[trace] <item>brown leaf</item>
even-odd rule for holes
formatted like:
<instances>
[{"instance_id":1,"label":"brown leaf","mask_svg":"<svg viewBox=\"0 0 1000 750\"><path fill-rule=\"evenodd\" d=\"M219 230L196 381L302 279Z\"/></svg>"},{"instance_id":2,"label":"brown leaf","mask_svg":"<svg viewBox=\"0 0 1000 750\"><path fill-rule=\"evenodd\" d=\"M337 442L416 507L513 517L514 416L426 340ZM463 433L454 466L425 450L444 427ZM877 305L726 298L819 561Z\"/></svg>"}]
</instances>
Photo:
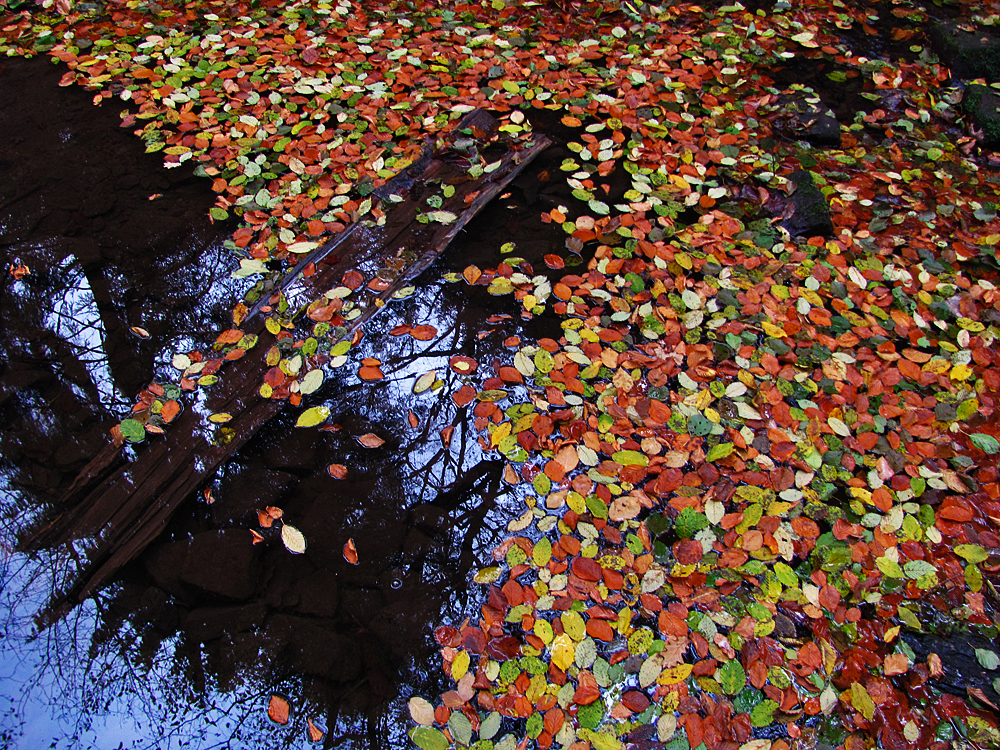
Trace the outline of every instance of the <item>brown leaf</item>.
<instances>
[{"instance_id":1,"label":"brown leaf","mask_svg":"<svg viewBox=\"0 0 1000 750\"><path fill-rule=\"evenodd\" d=\"M328 466L328 472L333 478L340 479L344 479L347 474L347 467L342 464L337 464L335 463Z\"/></svg>"}]
</instances>

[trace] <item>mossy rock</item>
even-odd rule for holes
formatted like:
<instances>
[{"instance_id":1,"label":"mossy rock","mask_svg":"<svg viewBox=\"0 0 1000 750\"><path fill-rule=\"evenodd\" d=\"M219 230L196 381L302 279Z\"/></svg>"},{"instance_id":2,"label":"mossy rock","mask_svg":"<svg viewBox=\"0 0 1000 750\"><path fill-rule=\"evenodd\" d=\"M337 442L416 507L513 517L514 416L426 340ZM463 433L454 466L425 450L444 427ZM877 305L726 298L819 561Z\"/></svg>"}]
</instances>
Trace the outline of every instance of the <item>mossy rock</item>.
<instances>
[{"instance_id":1,"label":"mossy rock","mask_svg":"<svg viewBox=\"0 0 1000 750\"><path fill-rule=\"evenodd\" d=\"M963 108L977 130L983 132L980 141L982 146L986 148L995 148L1000 146L1000 94L990 88L980 85L974 84L967 87L963 100Z\"/></svg>"},{"instance_id":2,"label":"mossy rock","mask_svg":"<svg viewBox=\"0 0 1000 750\"><path fill-rule=\"evenodd\" d=\"M792 236L832 236L834 231L829 205L826 198L814 182L811 174L804 170L799 170L788 176L795 186L791 201L782 224Z\"/></svg>"},{"instance_id":3,"label":"mossy rock","mask_svg":"<svg viewBox=\"0 0 1000 750\"><path fill-rule=\"evenodd\" d=\"M1000 38L992 32L984 30L967 31L953 21L946 21L936 24L930 31L931 42L942 62L948 66L954 78L966 80L983 78L990 82L1000 81Z\"/></svg>"}]
</instances>

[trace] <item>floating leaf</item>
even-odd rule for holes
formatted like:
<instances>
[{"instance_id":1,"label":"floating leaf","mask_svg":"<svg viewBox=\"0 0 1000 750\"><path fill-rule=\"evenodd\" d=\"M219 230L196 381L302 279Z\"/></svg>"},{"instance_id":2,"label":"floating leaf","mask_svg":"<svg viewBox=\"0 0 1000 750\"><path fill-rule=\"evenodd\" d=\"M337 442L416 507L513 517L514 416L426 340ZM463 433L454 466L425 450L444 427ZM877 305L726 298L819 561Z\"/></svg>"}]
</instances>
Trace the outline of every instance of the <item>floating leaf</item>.
<instances>
[{"instance_id":1,"label":"floating leaf","mask_svg":"<svg viewBox=\"0 0 1000 750\"><path fill-rule=\"evenodd\" d=\"M287 549L294 554L303 554L306 549L306 540L303 534L296 527L283 523L281 531L282 542Z\"/></svg>"},{"instance_id":2,"label":"floating leaf","mask_svg":"<svg viewBox=\"0 0 1000 750\"><path fill-rule=\"evenodd\" d=\"M359 561L359 558L353 539L348 539L343 548L343 555L346 561L353 565L357 565Z\"/></svg>"},{"instance_id":3,"label":"floating leaf","mask_svg":"<svg viewBox=\"0 0 1000 750\"><path fill-rule=\"evenodd\" d=\"M451 747L451 743L441 731L435 728L427 726L417 726L410 730L410 736L412 741L422 750L447 750Z\"/></svg>"},{"instance_id":4,"label":"floating leaf","mask_svg":"<svg viewBox=\"0 0 1000 750\"><path fill-rule=\"evenodd\" d=\"M287 724L289 720L290 710L289 702L283 697L275 694L270 696L267 712L269 718L276 723L281 724Z\"/></svg>"},{"instance_id":5,"label":"floating leaf","mask_svg":"<svg viewBox=\"0 0 1000 750\"><path fill-rule=\"evenodd\" d=\"M373 433L367 433L356 437L357 441L363 446L370 449L378 448L385 444L386 441Z\"/></svg>"},{"instance_id":6,"label":"floating leaf","mask_svg":"<svg viewBox=\"0 0 1000 750\"><path fill-rule=\"evenodd\" d=\"M418 696L412 696L409 701L408 706L411 717L417 724L424 726L430 726L435 723L434 708L432 704L423 698Z\"/></svg>"},{"instance_id":7,"label":"floating leaf","mask_svg":"<svg viewBox=\"0 0 1000 750\"><path fill-rule=\"evenodd\" d=\"M323 406L316 406L307 409L301 413L296 422L296 427L313 427L327 420L330 415L330 408Z\"/></svg>"},{"instance_id":8,"label":"floating leaf","mask_svg":"<svg viewBox=\"0 0 1000 750\"><path fill-rule=\"evenodd\" d=\"M122 436L127 440L131 442L140 442L145 439L146 431L142 423L133 419L127 419L122 421L119 426Z\"/></svg>"}]
</instances>

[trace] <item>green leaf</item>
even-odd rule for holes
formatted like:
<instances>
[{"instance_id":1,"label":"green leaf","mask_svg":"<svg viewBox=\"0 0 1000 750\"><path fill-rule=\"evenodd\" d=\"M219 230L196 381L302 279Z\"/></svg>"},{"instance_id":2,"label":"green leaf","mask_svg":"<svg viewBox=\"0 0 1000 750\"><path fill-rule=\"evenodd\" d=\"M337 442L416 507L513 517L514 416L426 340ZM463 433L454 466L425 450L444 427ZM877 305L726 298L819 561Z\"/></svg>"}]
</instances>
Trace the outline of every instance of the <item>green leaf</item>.
<instances>
[{"instance_id":1,"label":"green leaf","mask_svg":"<svg viewBox=\"0 0 1000 750\"><path fill-rule=\"evenodd\" d=\"M210 210L210 214L213 219L219 221L226 221L229 217L228 212L224 209L220 207L212 207Z\"/></svg>"},{"instance_id":2,"label":"green leaf","mask_svg":"<svg viewBox=\"0 0 1000 750\"><path fill-rule=\"evenodd\" d=\"M744 669L738 660L734 659L723 664L716 674L716 678L722 686L726 694L730 695L734 695L741 691L746 685L746 674Z\"/></svg>"},{"instance_id":3,"label":"green leaf","mask_svg":"<svg viewBox=\"0 0 1000 750\"><path fill-rule=\"evenodd\" d=\"M1000 441L993 437L982 433L974 433L969 435L970 440L974 446L988 454L992 455L1000 452Z\"/></svg>"},{"instance_id":4,"label":"green leaf","mask_svg":"<svg viewBox=\"0 0 1000 750\"><path fill-rule=\"evenodd\" d=\"M313 427L325 421L330 416L330 408L323 406L315 406L304 411L299 417L296 423L296 427Z\"/></svg>"},{"instance_id":5,"label":"green leaf","mask_svg":"<svg viewBox=\"0 0 1000 750\"><path fill-rule=\"evenodd\" d=\"M480 739L485 740L489 740L493 738L499 730L502 722L502 717L499 713L494 711L489 714L480 724L479 735Z\"/></svg>"},{"instance_id":6,"label":"green leaf","mask_svg":"<svg viewBox=\"0 0 1000 750\"><path fill-rule=\"evenodd\" d=\"M880 571L885 575L892 578L905 578L905 575L899 564L885 557L876 558L876 563Z\"/></svg>"},{"instance_id":7,"label":"green leaf","mask_svg":"<svg viewBox=\"0 0 1000 750\"><path fill-rule=\"evenodd\" d=\"M798 587L799 583L799 579L793 569L785 563L781 562L777 562L774 566L774 571L777 578L781 583L788 587Z\"/></svg>"},{"instance_id":8,"label":"green leaf","mask_svg":"<svg viewBox=\"0 0 1000 750\"><path fill-rule=\"evenodd\" d=\"M734 444L731 441L726 443L722 443L712 447L706 456L706 461L711 462L724 458L730 455L735 448Z\"/></svg>"},{"instance_id":9,"label":"green leaf","mask_svg":"<svg viewBox=\"0 0 1000 750\"><path fill-rule=\"evenodd\" d=\"M145 429L142 423L134 419L125 419L120 423L119 427L122 434L129 442L137 443L143 441L146 435Z\"/></svg>"},{"instance_id":10,"label":"green leaf","mask_svg":"<svg viewBox=\"0 0 1000 750\"><path fill-rule=\"evenodd\" d=\"M977 648L975 651L977 660L984 669L989 670L995 670L1000 668L1000 657L994 652L990 650Z\"/></svg>"},{"instance_id":11,"label":"green leaf","mask_svg":"<svg viewBox=\"0 0 1000 750\"><path fill-rule=\"evenodd\" d=\"M410 731L410 736L413 742L422 750L447 750L452 745L447 738L440 730L430 727L419 726L414 728Z\"/></svg>"},{"instance_id":12,"label":"green leaf","mask_svg":"<svg viewBox=\"0 0 1000 750\"><path fill-rule=\"evenodd\" d=\"M954 549L955 553L971 563L976 564L983 562L988 558L988 554L982 546L975 544L959 544Z\"/></svg>"},{"instance_id":13,"label":"green leaf","mask_svg":"<svg viewBox=\"0 0 1000 750\"><path fill-rule=\"evenodd\" d=\"M648 465L649 457L639 451L631 450L624 450L613 453L612 460L621 465L634 465L644 467Z\"/></svg>"},{"instance_id":14,"label":"green leaf","mask_svg":"<svg viewBox=\"0 0 1000 750\"><path fill-rule=\"evenodd\" d=\"M937 570L934 565L924 560L912 560L905 563L903 570L908 578L913 579L918 579L925 575L936 574Z\"/></svg>"},{"instance_id":15,"label":"green leaf","mask_svg":"<svg viewBox=\"0 0 1000 750\"><path fill-rule=\"evenodd\" d=\"M453 711L450 716L448 722L448 727L456 741L463 745L468 745L471 743L472 731L472 726L470 720L462 713L458 711Z\"/></svg>"},{"instance_id":16,"label":"green leaf","mask_svg":"<svg viewBox=\"0 0 1000 750\"><path fill-rule=\"evenodd\" d=\"M776 701L770 699L766 699L753 708L750 714L751 722L754 727L762 727L770 725L773 721L773 716L779 705Z\"/></svg>"}]
</instances>

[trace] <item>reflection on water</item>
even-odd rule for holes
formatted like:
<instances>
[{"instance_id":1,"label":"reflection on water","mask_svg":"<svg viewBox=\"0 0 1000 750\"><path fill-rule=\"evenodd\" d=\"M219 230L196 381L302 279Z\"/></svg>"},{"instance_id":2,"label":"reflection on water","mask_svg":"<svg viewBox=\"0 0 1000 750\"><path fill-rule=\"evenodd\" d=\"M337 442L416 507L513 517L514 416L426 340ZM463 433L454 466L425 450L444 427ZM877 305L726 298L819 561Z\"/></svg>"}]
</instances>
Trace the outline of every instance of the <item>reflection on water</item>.
<instances>
[{"instance_id":1,"label":"reflection on water","mask_svg":"<svg viewBox=\"0 0 1000 750\"><path fill-rule=\"evenodd\" d=\"M297 410L287 410L258 433L209 481L214 503L192 496L156 541L108 587L49 627L37 629L35 616L73 569L75 550L51 550L30 558L11 550L48 514L62 491L106 442L107 431L140 388L169 368L169 355L211 342L246 282L231 280L232 256L220 243L230 230L208 225L204 214L213 200L206 184L163 171L132 136L113 132L117 114L93 109L85 93L54 86L59 74L38 61L10 61L0 74L0 142L11 142L16 160L1 168L0 207L11 184L39 183L38 192L0 211L0 241L33 272L19 281L5 275L0 286L0 504L3 649L0 653L0 746L27 748L297 747L304 744L309 720L325 731L324 748L407 747L405 704L411 693L432 694L443 688L430 630L442 621L459 622L479 606L469 577L506 534L506 522L523 511L521 495L502 480L503 462L483 455L465 409L457 409L449 395L465 381L447 365L455 353L474 357L487 378L507 336L520 332L514 321L497 331L486 320L512 303L439 278L470 263L495 266L498 244L514 239L520 254L535 260L560 248L562 230L542 227L520 193L485 212L419 282L414 296L392 303L366 327L363 342L310 400L330 406L338 431L293 428ZM278 527L259 529L257 512L270 505L309 540L306 555L291 556L280 543ZM274 725L265 714L270 695L282 694L293 704L289 726ZM434 325L438 335L427 343L389 332L400 322ZM365 383L355 375L361 357L379 357L385 380ZM35 100L20 103L33 127L11 118L9 103L29 80ZM414 381L434 369L446 386L414 396ZM371 431L387 441L380 448L366 449L354 438ZM361 564L349 565L341 551L352 537ZM333 479L326 469L333 462L349 468L345 480ZM262 531L264 544L250 544L250 528ZM128 332L136 325L150 332L148 341ZM558 153L531 169L540 171L562 157Z\"/></svg>"}]
</instances>

